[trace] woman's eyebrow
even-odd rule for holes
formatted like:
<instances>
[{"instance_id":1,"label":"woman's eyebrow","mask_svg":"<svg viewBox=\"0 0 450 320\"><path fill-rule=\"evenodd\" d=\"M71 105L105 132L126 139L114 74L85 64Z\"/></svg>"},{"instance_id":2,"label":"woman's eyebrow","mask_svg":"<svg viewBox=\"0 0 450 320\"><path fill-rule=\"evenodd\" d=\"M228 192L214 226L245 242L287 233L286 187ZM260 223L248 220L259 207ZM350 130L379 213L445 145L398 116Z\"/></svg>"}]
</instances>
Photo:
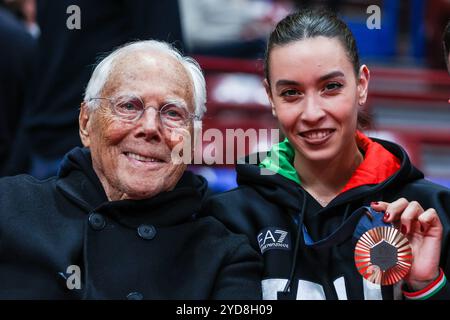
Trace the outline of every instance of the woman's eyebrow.
<instances>
[{"instance_id":1,"label":"woman's eyebrow","mask_svg":"<svg viewBox=\"0 0 450 320\"><path fill-rule=\"evenodd\" d=\"M319 82L322 82L329 79L337 77L344 77L344 73L340 71L333 71L324 75L319 78Z\"/></svg>"},{"instance_id":2,"label":"woman's eyebrow","mask_svg":"<svg viewBox=\"0 0 450 320\"><path fill-rule=\"evenodd\" d=\"M343 72L341 71L333 71L331 72L319 77L318 82L322 82L332 78L339 77L343 77L345 76ZM290 86L290 85L294 86L298 86L301 84L297 81L284 79L281 79L277 81L275 85L277 87L286 86Z\"/></svg>"},{"instance_id":3,"label":"woman's eyebrow","mask_svg":"<svg viewBox=\"0 0 450 320\"><path fill-rule=\"evenodd\" d=\"M296 81L292 80L289 80L281 79L276 82L276 87L284 86L288 85L289 87L289 85L298 86L300 83Z\"/></svg>"}]
</instances>

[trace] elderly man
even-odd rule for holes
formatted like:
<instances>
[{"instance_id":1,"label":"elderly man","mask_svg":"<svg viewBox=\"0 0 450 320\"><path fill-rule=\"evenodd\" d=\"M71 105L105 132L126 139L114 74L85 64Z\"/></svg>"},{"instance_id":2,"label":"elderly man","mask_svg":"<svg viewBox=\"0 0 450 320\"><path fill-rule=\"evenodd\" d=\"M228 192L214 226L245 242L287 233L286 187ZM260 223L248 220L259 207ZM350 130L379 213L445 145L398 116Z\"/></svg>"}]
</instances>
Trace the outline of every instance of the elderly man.
<instances>
[{"instance_id":1,"label":"elderly man","mask_svg":"<svg viewBox=\"0 0 450 320\"><path fill-rule=\"evenodd\" d=\"M185 171L186 165L173 159L172 152L179 142L194 132L205 109L205 83L202 73L195 61L182 56L166 43L154 41L141 41L122 47L108 56L96 67L87 87L79 118L80 136L85 148L76 148L67 154L56 177L41 182L25 175L0 179L0 298L87 299L258 299L260 295L260 261L245 239L226 230L224 226L212 218L195 219L207 187L204 179Z\"/></svg>"}]
</instances>

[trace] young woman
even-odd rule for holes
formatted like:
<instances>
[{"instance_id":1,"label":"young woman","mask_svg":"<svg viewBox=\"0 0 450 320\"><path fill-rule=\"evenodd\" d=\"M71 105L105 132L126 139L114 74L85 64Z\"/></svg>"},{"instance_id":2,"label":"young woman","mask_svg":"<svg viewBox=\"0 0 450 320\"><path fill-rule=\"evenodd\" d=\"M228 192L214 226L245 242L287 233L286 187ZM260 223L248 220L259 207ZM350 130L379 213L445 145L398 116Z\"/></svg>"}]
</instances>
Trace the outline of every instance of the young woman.
<instances>
[{"instance_id":1,"label":"young woman","mask_svg":"<svg viewBox=\"0 0 450 320\"><path fill-rule=\"evenodd\" d=\"M450 219L450 190L423 179L423 174L413 166L404 150L394 143L369 138L359 131L360 111L366 101L370 75L369 69L364 65L360 66L355 40L347 26L332 13L320 10L296 12L282 20L270 36L266 56L264 84L275 116L287 139L272 148L268 156L256 165L244 164L237 166L239 188L213 197L207 204L207 212L212 212L234 232L247 234L252 244L262 254L265 264L262 284L264 299L397 299L450 298L450 292L444 275L450 271L448 246ZM366 232L376 225L377 215L379 224L392 224L408 238L413 256L409 272L403 276L403 280L393 285L375 284L367 280L371 271L367 270L363 278L355 264L355 244L363 232L357 233L361 228ZM365 208L374 210L370 219L363 223ZM383 253L378 252L378 256L371 259L383 259Z\"/></svg>"}]
</instances>

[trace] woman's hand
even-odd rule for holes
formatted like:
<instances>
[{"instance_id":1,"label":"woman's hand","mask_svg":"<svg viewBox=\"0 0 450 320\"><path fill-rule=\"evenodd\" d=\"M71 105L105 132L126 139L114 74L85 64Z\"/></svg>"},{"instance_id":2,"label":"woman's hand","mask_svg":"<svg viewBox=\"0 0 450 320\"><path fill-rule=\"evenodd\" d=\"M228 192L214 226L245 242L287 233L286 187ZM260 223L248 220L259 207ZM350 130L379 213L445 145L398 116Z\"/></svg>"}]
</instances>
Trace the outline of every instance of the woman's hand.
<instances>
[{"instance_id":1,"label":"woman's hand","mask_svg":"<svg viewBox=\"0 0 450 320\"><path fill-rule=\"evenodd\" d=\"M371 207L377 211L381 211L385 213L383 220L387 223L392 223L399 228L402 233L407 236L411 246L413 255L413 260L411 270L405 280L412 290L417 291L424 288L439 276L439 266L443 228L436 210L432 208L424 210L417 201L409 201L404 198L401 198L391 203L383 202L375 202L371 203Z\"/></svg>"}]
</instances>

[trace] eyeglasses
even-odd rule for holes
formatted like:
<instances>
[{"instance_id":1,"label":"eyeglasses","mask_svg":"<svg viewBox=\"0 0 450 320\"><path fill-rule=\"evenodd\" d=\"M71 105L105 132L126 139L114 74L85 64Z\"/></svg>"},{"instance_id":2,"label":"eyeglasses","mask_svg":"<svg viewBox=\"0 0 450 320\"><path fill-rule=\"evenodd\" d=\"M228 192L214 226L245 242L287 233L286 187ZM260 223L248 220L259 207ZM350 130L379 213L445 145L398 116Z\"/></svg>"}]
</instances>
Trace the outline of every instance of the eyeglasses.
<instances>
[{"instance_id":1,"label":"eyeglasses","mask_svg":"<svg viewBox=\"0 0 450 320\"><path fill-rule=\"evenodd\" d=\"M187 111L185 107L181 106L179 102L170 102L165 104L159 108L151 106L146 107L144 102L140 97L133 95L129 95L125 96L121 96L117 98L110 98L98 97L89 99L89 101L94 100L108 100L112 113L123 121L128 122L136 122L142 117L147 108L151 108L158 112L160 120L163 126L170 129L181 128L185 127L194 119L198 120L199 118L194 114Z\"/></svg>"}]
</instances>

